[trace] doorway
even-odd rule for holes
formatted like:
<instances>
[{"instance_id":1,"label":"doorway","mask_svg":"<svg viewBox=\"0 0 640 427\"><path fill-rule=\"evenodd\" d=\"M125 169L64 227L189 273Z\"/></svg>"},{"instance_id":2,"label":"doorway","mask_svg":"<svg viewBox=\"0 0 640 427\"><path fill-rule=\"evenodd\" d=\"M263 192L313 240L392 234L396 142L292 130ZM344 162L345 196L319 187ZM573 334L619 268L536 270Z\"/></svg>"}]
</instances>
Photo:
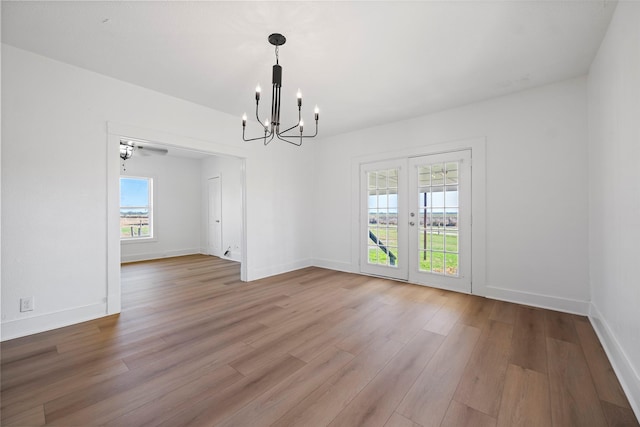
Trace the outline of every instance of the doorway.
<instances>
[{"instance_id":1,"label":"doorway","mask_svg":"<svg viewBox=\"0 0 640 427\"><path fill-rule=\"evenodd\" d=\"M362 164L360 168L360 268L362 273L375 275L467 293L471 293L471 150L463 150L451 152Z\"/></svg>"},{"instance_id":2,"label":"doorway","mask_svg":"<svg viewBox=\"0 0 640 427\"><path fill-rule=\"evenodd\" d=\"M106 261L107 314L113 314L121 312L121 294L120 271L121 255L120 244L119 207L119 180L121 164L119 153L121 139L146 142L151 141L155 144L165 147L182 149L202 153L207 155L233 157L239 160L241 164L241 191L238 200L241 205L241 213L237 220L240 225L239 247L240 271L242 281L247 281L247 253L241 248L246 248L246 240L245 225L246 221L245 160L248 152L243 148L237 148L212 141L205 141L184 136L173 133L167 133L134 126L108 122L107 127L107 139L106 143L107 155L107 253ZM201 250L206 250L204 241Z\"/></svg>"}]
</instances>

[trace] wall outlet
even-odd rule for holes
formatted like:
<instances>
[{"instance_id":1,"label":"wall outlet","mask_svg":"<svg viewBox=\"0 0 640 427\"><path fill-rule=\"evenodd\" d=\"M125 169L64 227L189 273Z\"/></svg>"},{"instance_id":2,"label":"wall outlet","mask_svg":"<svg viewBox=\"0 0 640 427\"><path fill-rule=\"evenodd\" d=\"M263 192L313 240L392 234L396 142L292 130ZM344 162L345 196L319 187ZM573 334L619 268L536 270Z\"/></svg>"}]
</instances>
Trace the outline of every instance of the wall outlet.
<instances>
[{"instance_id":1,"label":"wall outlet","mask_svg":"<svg viewBox=\"0 0 640 427\"><path fill-rule=\"evenodd\" d=\"M34 311L34 299L31 295L30 297L22 298L20 300L20 312Z\"/></svg>"}]
</instances>

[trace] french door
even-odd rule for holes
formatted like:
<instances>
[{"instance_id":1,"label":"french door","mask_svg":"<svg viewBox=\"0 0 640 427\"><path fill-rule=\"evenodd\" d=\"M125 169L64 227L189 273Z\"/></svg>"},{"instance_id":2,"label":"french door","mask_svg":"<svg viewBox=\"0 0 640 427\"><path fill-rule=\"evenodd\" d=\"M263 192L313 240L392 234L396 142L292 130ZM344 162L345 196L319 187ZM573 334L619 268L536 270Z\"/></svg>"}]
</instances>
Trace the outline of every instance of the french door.
<instances>
[{"instance_id":1,"label":"french door","mask_svg":"<svg viewBox=\"0 0 640 427\"><path fill-rule=\"evenodd\" d=\"M471 152L466 150L447 153L370 163L361 165L361 191L360 266L363 273L389 277L409 282L471 293Z\"/></svg>"}]
</instances>

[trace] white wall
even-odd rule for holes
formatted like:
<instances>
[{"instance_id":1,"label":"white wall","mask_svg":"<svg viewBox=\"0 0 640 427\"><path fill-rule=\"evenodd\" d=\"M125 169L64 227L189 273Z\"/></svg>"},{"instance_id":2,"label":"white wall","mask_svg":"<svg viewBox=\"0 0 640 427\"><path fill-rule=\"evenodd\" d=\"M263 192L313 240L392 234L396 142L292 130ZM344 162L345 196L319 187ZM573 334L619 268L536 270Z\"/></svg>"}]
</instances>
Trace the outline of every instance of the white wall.
<instances>
[{"instance_id":1,"label":"white wall","mask_svg":"<svg viewBox=\"0 0 640 427\"><path fill-rule=\"evenodd\" d=\"M202 190L201 226L202 230L200 244L202 253L207 253L207 225L208 205L207 180L213 177L219 176L221 181L222 216L221 220L222 236L222 249L223 253L230 247L229 258L240 262L242 247L242 193L243 165L241 160L233 157L212 156L201 160L201 174L200 178Z\"/></svg>"},{"instance_id":2,"label":"white wall","mask_svg":"<svg viewBox=\"0 0 640 427\"><path fill-rule=\"evenodd\" d=\"M587 252L587 138L586 85L585 78L578 78L499 98L410 120L325 139L315 146L315 180L314 191L315 221L313 250L316 263L358 272L357 260L351 257L351 236L358 231L351 226L350 200L351 164L353 159L368 153L387 153L391 157L401 150L457 140L486 137L486 279L488 296L570 311L586 313L589 299Z\"/></svg>"},{"instance_id":3,"label":"white wall","mask_svg":"<svg viewBox=\"0 0 640 427\"><path fill-rule=\"evenodd\" d=\"M246 159L247 191L247 222L246 226L247 246L247 255L261 265L254 270L250 279L268 276L312 265L311 249L312 241L307 237L313 234L313 225L308 215L313 198L312 191L313 164L311 155L314 144L322 144L317 140L310 143L305 142L303 146L298 148L282 142L272 142L265 150L260 141L260 158L253 157ZM262 171L255 168L256 161L263 165Z\"/></svg>"},{"instance_id":4,"label":"white wall","mask_svg":"<svg viewBox=\"0 0 640 427\"><path fill-rule=\"evenodd\" d=\"M275 143L265 148L261 143L249 144L241 141L241 119L2 44L2 338L6 339L54 328L105 315L106 308L108 272L117 271L119 256L107 267L107 194L112 195L117 182L107 182L108 153L114 150L108 144L107 122L123 124L120 128L144 129L146 134L173 135L170 139L191 142L176 144L188 148L197 141L198 149L246 158L247 239L246 266L248 280L310 265L310 242L297 237L305 233L311 163L308 145L298 148ZM35 311L19 313L19 298L34 295ZM265 220L274 226L265 227Z\"/></svg>"},{"instance_id":5,"label":"white wall","mask_svg":"<svg viewBox=\"0 0 640 427\"><path fill-rule=\"evenodd\" d=\"M619 2L605 38L590 69L588 90L589 102L589 241L590 277L592 300L592 321L606 349L639 419L640 417L640 281L638 277L638 262L640 258L640 11L640 2Z\"/></svg>"},{"instance_id":6,"label":"white wall","mask_svg":"<svg viewBox=\"0 0 640 427\"><path fill-rule=\"evenodd\" d=\"M125 164L126 171L121 170L121 176L153 177L153 216L154 238L150 240L126 240L121 242L121 261L126 262L200 253L201 220L200 215L202 202L201 197L200 160L188 158L158 155L145 155L137 151Z\"/></svg>"}]
</instances>

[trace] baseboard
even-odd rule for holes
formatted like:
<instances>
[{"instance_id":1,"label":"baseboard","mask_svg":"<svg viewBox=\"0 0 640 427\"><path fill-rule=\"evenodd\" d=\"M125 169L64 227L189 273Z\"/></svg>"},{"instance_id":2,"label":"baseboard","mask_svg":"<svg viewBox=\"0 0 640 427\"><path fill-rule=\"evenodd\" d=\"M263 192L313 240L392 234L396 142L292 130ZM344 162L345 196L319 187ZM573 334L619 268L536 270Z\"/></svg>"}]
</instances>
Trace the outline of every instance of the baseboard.
<instances>
[{"instance_id":1,"label":"baseboard","mask_svg":"<svg viewBox=\"0 0 640 427\"><path fill-rule=\"evenodd\" d=\"M589 312L589 302L553 296L525 292L488 286L486 289L486 297L499 300L558 311L582 315L586 316Z\"/></svg>"},{"instance_id":2,"label":"baseboard","mask_svg":"<svg viewBox=\"0 0 640 427\"><path fill-rule=\"evenodd\" d=\"M323 259L314 258L312 261L312 265L317 267L344 272L351 273L356 273L351 263L342 262Z\"/></svg>"},{"instance_id":3,"label":"baseboard","mask_svg":"<svg viewBox=\"0 0 640 427\"><path fill-rule=\"evenodd\" d=\"M276 265L267 267L255 269L249 269L247 272L247 280L250 281L258 280L264 278L293 271L304 268L314 266L314 265L311 259L305 259L297 261L291 263Z\"/></svg>"},{"instance_id":4,"label":"baseboard","mask_svg":"<svg viewBox=\"0 0 640 427\"><path fill-rule=\"evenodd\" d=\"M192 248L188 249L185 249L168 251L138 254L126 255L121 255L121 263L135 262L165 258L188 255L198 254L202 253L200 248Z\"/></svg>"},{"instance_id":5,"label":"baseboard","mask_svg":"<svg viewBox=\"0 0 640 427\"><path fill-rule=\"evenodd\" d=\"M616 374L637 418L640 419L640 376L638 372L639 367L634 367L633 364L599 310L592 302L590 308L589 318L594 329Z\"/></svg>"},{"instance_id":6,"label":"baseboard","mask_svg":"<svg viewBox=\"0 0 640 427\"><path fill-rule=\"evenodd\" d=\"M4 341L59 328L106 316L107 310L106 303L99 303L46 314L3 322L1 326L1 341Z\"/></svg>"}]
</instances>

